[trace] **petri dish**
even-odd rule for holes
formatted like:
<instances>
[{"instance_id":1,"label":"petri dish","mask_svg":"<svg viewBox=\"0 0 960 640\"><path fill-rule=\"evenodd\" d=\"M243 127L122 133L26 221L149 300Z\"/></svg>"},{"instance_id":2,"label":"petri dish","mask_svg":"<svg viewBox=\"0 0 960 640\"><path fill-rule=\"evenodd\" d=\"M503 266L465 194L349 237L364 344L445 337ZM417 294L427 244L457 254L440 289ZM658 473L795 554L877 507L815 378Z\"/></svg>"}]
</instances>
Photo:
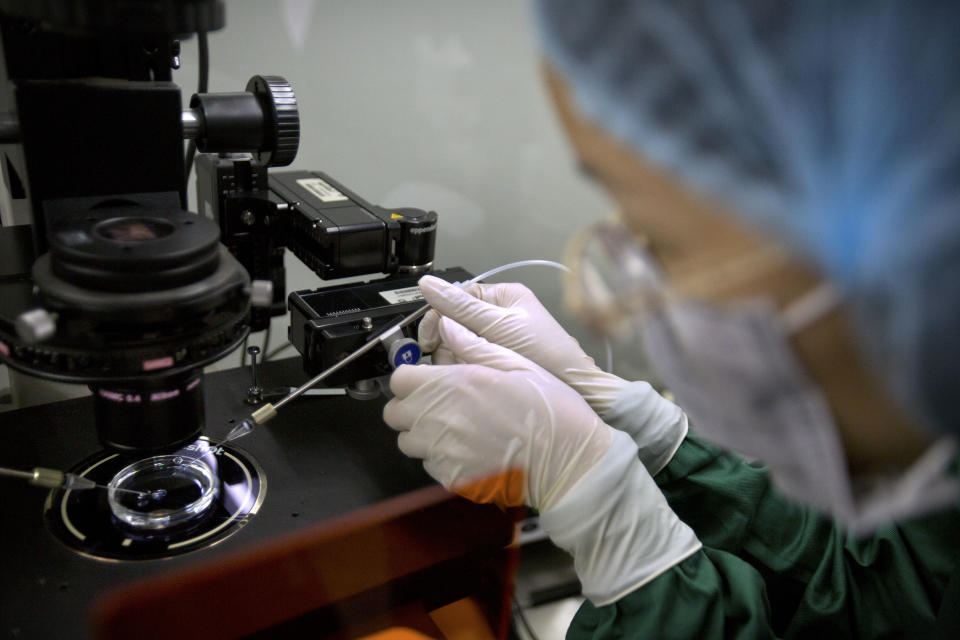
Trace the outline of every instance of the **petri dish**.
<instances>
[{"instance_id":1,"label":"petri dish","mask_svg":"<svg viewBox=\"0 0 960 640\"><path fill-rule=\"evenodd\" d=\"M219 480L214 470L204 460L178 455L165 455L146 458L124 467L108 483L107 497L111 512L123 524L134 529L150 531L164 530L200 520L213 505L219 491Z\"/></svg>"}]
</instances>

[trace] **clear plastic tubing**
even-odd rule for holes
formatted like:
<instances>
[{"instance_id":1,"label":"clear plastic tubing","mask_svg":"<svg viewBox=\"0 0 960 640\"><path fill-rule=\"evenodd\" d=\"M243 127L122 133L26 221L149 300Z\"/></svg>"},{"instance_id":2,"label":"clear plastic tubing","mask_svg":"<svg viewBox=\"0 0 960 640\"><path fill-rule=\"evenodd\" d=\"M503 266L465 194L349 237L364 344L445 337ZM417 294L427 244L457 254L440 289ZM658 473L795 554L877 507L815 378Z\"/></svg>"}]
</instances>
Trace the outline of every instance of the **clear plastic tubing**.
<instances>
[{"instance_id":1,"label":"clear plastic tubing","mask_svg":"<svg viewBox=\"0 0 960 640\"><path fill-rule=\"evenodd\" d=\"M570 268L563 264L555 261L539 259L529 259L505 264L491 269L469 280L466 284L472 284L498 274L502 272L525 266L548 266L562 271L565 273L571 273Z\"/></svg>"},{"instance_id":2,"label":"clear plastic tubing","mask_svg":"<svg viewBox=\"0 0 960 640\"><path fill-rule=\"evenodd\" d=\"M567 266L561 263L549 260L537 259L529 259L505 264L491 269L473 278L465 283L457 285L462 287L486 279L502 272L525 266L546 266L554 268L567 273L571 273L571 269ZM605 338L604 342L606 361L606 371L611 374L613 370L613 364L612 347L609 339Z\"/></svg>"}]
</instances>

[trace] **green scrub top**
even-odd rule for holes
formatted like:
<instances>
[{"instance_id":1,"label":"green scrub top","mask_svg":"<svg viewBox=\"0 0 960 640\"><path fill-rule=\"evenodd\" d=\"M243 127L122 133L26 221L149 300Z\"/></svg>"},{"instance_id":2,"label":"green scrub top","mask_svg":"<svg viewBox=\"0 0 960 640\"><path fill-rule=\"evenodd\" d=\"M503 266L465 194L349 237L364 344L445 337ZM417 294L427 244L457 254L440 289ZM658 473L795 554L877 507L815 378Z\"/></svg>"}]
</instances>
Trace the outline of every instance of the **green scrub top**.
<instances>
[{"instance_id":1,"label":"green scrub top","mask_svg":"<svg viewBox=\"0 0 960 640\"><path fill-rule=\"evenodd\" d=\"M960 511L956 507L897 526L886 526L871 537L855 538L816 511L786 499L773 488L767 471L688 435L669 465L654 478L678 516L694 529L704 548L647 584L610 605L597 608L588 601L578 610L566 637L572 640L610 638L825 638L936 637L933 627L942 627L945 619L936 620L942 601L951 600L944 609L960 612L960 574L954 579L946 599L943 594L956 569L960 539Z\"/></svg>"}]
</instances>

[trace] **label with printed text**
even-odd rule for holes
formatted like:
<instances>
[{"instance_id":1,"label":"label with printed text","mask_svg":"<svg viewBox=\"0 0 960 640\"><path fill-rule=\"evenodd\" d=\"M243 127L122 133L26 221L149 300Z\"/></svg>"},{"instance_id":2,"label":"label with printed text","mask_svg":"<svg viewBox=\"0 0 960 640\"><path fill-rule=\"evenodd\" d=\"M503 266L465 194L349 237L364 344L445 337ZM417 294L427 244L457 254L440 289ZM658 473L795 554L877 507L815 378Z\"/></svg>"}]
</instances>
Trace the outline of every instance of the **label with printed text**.
<instances>
[{"instance_id":1,"label":"label with printed text","mask_svg":"<svg viewBox=\"0 0 960 640\"><path fill-rule=\"evenodd\" d=\"M346 196L321 178L297 179L297 184L309 191L324 203L343 201L349 200Z\"/></svg>"},{"instance_id":2,"label":"label with printed text","mask_svg":"<svg viewBox=\"0 0 960 640\"><path fill-rule=\"evenodd\" d=\"M418 286L414 286L388 291L383 291L379 293L388 303L393 304L421 301L424 299Z\"/></svg>"}]
</instances>

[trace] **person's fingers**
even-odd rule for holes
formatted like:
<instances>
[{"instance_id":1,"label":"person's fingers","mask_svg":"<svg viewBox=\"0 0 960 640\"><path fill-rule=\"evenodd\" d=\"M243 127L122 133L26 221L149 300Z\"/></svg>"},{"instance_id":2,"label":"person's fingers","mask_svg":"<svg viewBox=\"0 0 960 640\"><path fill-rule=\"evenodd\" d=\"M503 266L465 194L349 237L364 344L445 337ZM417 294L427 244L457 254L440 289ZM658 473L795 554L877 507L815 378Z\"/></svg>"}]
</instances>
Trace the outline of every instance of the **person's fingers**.
<instances>
[{"instance_id":1,"label":"person's fingers","mask_svg":"<svg viewBox=\"0 0 960 640\"><path fill-rule=\"evenodd\" d=\"M413 421L406 410L402 400L398 398L392 398L384 407L382 414L384 422L390 427L398 431L404 431L410 429Z\"/></svg>"},{"instance_id":2,"label":"person's fingers","mask_svg":"<svg viewBox=\"0 0 960 640\"><path fill-rule=\"evenodd\" d=\"M388 426L396 431L403 432L413 430L420 427L418 423L424 415L425 408L424 403L414 398L401 399L399 398L392 398L384 407L382 414L383 420Z\"/></svg>"},{"instance_id":3,"label":"person's fingers","mask_svg":"<svg viewBox=\"0 0 960 640\"><path fill-rule=\"evenodd\" d=\"M524 357L504 347L490 342L448 317L444 317L440 319L439 329L442 341L455 359L466 364L480 365L504 371L536 366Z\"/></svg>"},{"instance_id":4,"label":"person's fingers","mask_svg":"<svg viewBox=\"0 0 960 640\"><path fill-rule=\"evenodd\" d=\"M461 382L475 372L473 368L463 366L413 365L401 365L391 376L390 389L396 397L390 400L384 408L383 419L388 425L397 430L410 429L423 413L434 405L449 402L448 397L457 391L457 386L450 381Z\"/></svg>"},{"instance_id":5,"label":"person's fingers","mask_svg":"<svg viewBox=\"0 0 960 640\"><path fill-rule=\"evenodd\" d=\"M498 283L490 284L476 283L468 287L465 287L464 290L485 302L501 307L509 307L514 306L516 302L522 298L522 292L530 292L526 287L517 283Z\"/></svg>"},{"instance_id":6,"label":"person's fingers","mask_svg":"<svg viewBox=\"0 0 960 640\"><path fill-rule=\"evenodd\" d=\"M390 378L390 389L393 394L401 399L409 395L415 390L424 384L443 376L442 368L429 365L402 365L393 372Z\"/></svg>"},{"instance_id":7,"label":"person's fingers","mask_svg":"<svg viewBox=\"0 0 960 640\"><path fill-rule=\"evenodd\" d=\"M423 459L427 457L432 440L432 435L428 434L426 430L420 429L411 429L400 433L398 437L398 446L402 453L412 458Z\"/></svg>"},{"instance_id":8,"label":"person's fingers","mask_svg":"<svg viewBox=\"0 0 960 640\"><path fill-rule=\"evenodd\" d=\"M440 316L435 310L431 309L424 316L419 324L418 333L418 341L424 353L433 353L440 346L439 324Z\"/></svg>"},{"instance_id":9,"label":"person's fingers","mask_svg":"<svg viewBox=\"0 0 960 640\"><path fill-rule=\"evenodd\" d=\"M471 283L461 290L482 301L501 307L506 307L511 305L516 297L512 292L519 285L513 284L493 284ZM439 323L440 315L437 310L431 308L420 322L418 330L418 341L425 353L432 353L440 347ZM435 283L424 276L424 284L429 288L434 288ZM442 290L444 285L437 285L437 290Z\"/></svg>"},{"instance_id":10,"label":"person's fingers","mask_svg":"<svg viewBox=\"0 0 960 640\"><path fill-rule=\"evenodd\" d=\"M480 299L483 299L482 292L485 287L490 286L480 283L471 283L464 286L460 287L462 291ZM491 302L491 299L486 301Z\"/></svg>"},{"instance_id":11,"label":"person's fingers","mask_svg":"<svg viewBox=\"0 0 960 640\"><path fill-rule=\"evenodd\" d=\"M453 319L477 334L481 335L491 326L495 324L512 311L480 300L469 293L441 279L431 276L425 276L419 280L420 288L425 300L439 314Z\"/></svg>"},{"instance_id":12,"label":"person's fingers","mask_svg":"<svg viewBox=\"0 0 960 640\"><path fill-rule=\"evenodd\" d=\"M439 347L432 353L432 361L434 365L445 365L462 364L462 362L458 360L448 348L444 347Z\"/></svg>"}]
</instances>

